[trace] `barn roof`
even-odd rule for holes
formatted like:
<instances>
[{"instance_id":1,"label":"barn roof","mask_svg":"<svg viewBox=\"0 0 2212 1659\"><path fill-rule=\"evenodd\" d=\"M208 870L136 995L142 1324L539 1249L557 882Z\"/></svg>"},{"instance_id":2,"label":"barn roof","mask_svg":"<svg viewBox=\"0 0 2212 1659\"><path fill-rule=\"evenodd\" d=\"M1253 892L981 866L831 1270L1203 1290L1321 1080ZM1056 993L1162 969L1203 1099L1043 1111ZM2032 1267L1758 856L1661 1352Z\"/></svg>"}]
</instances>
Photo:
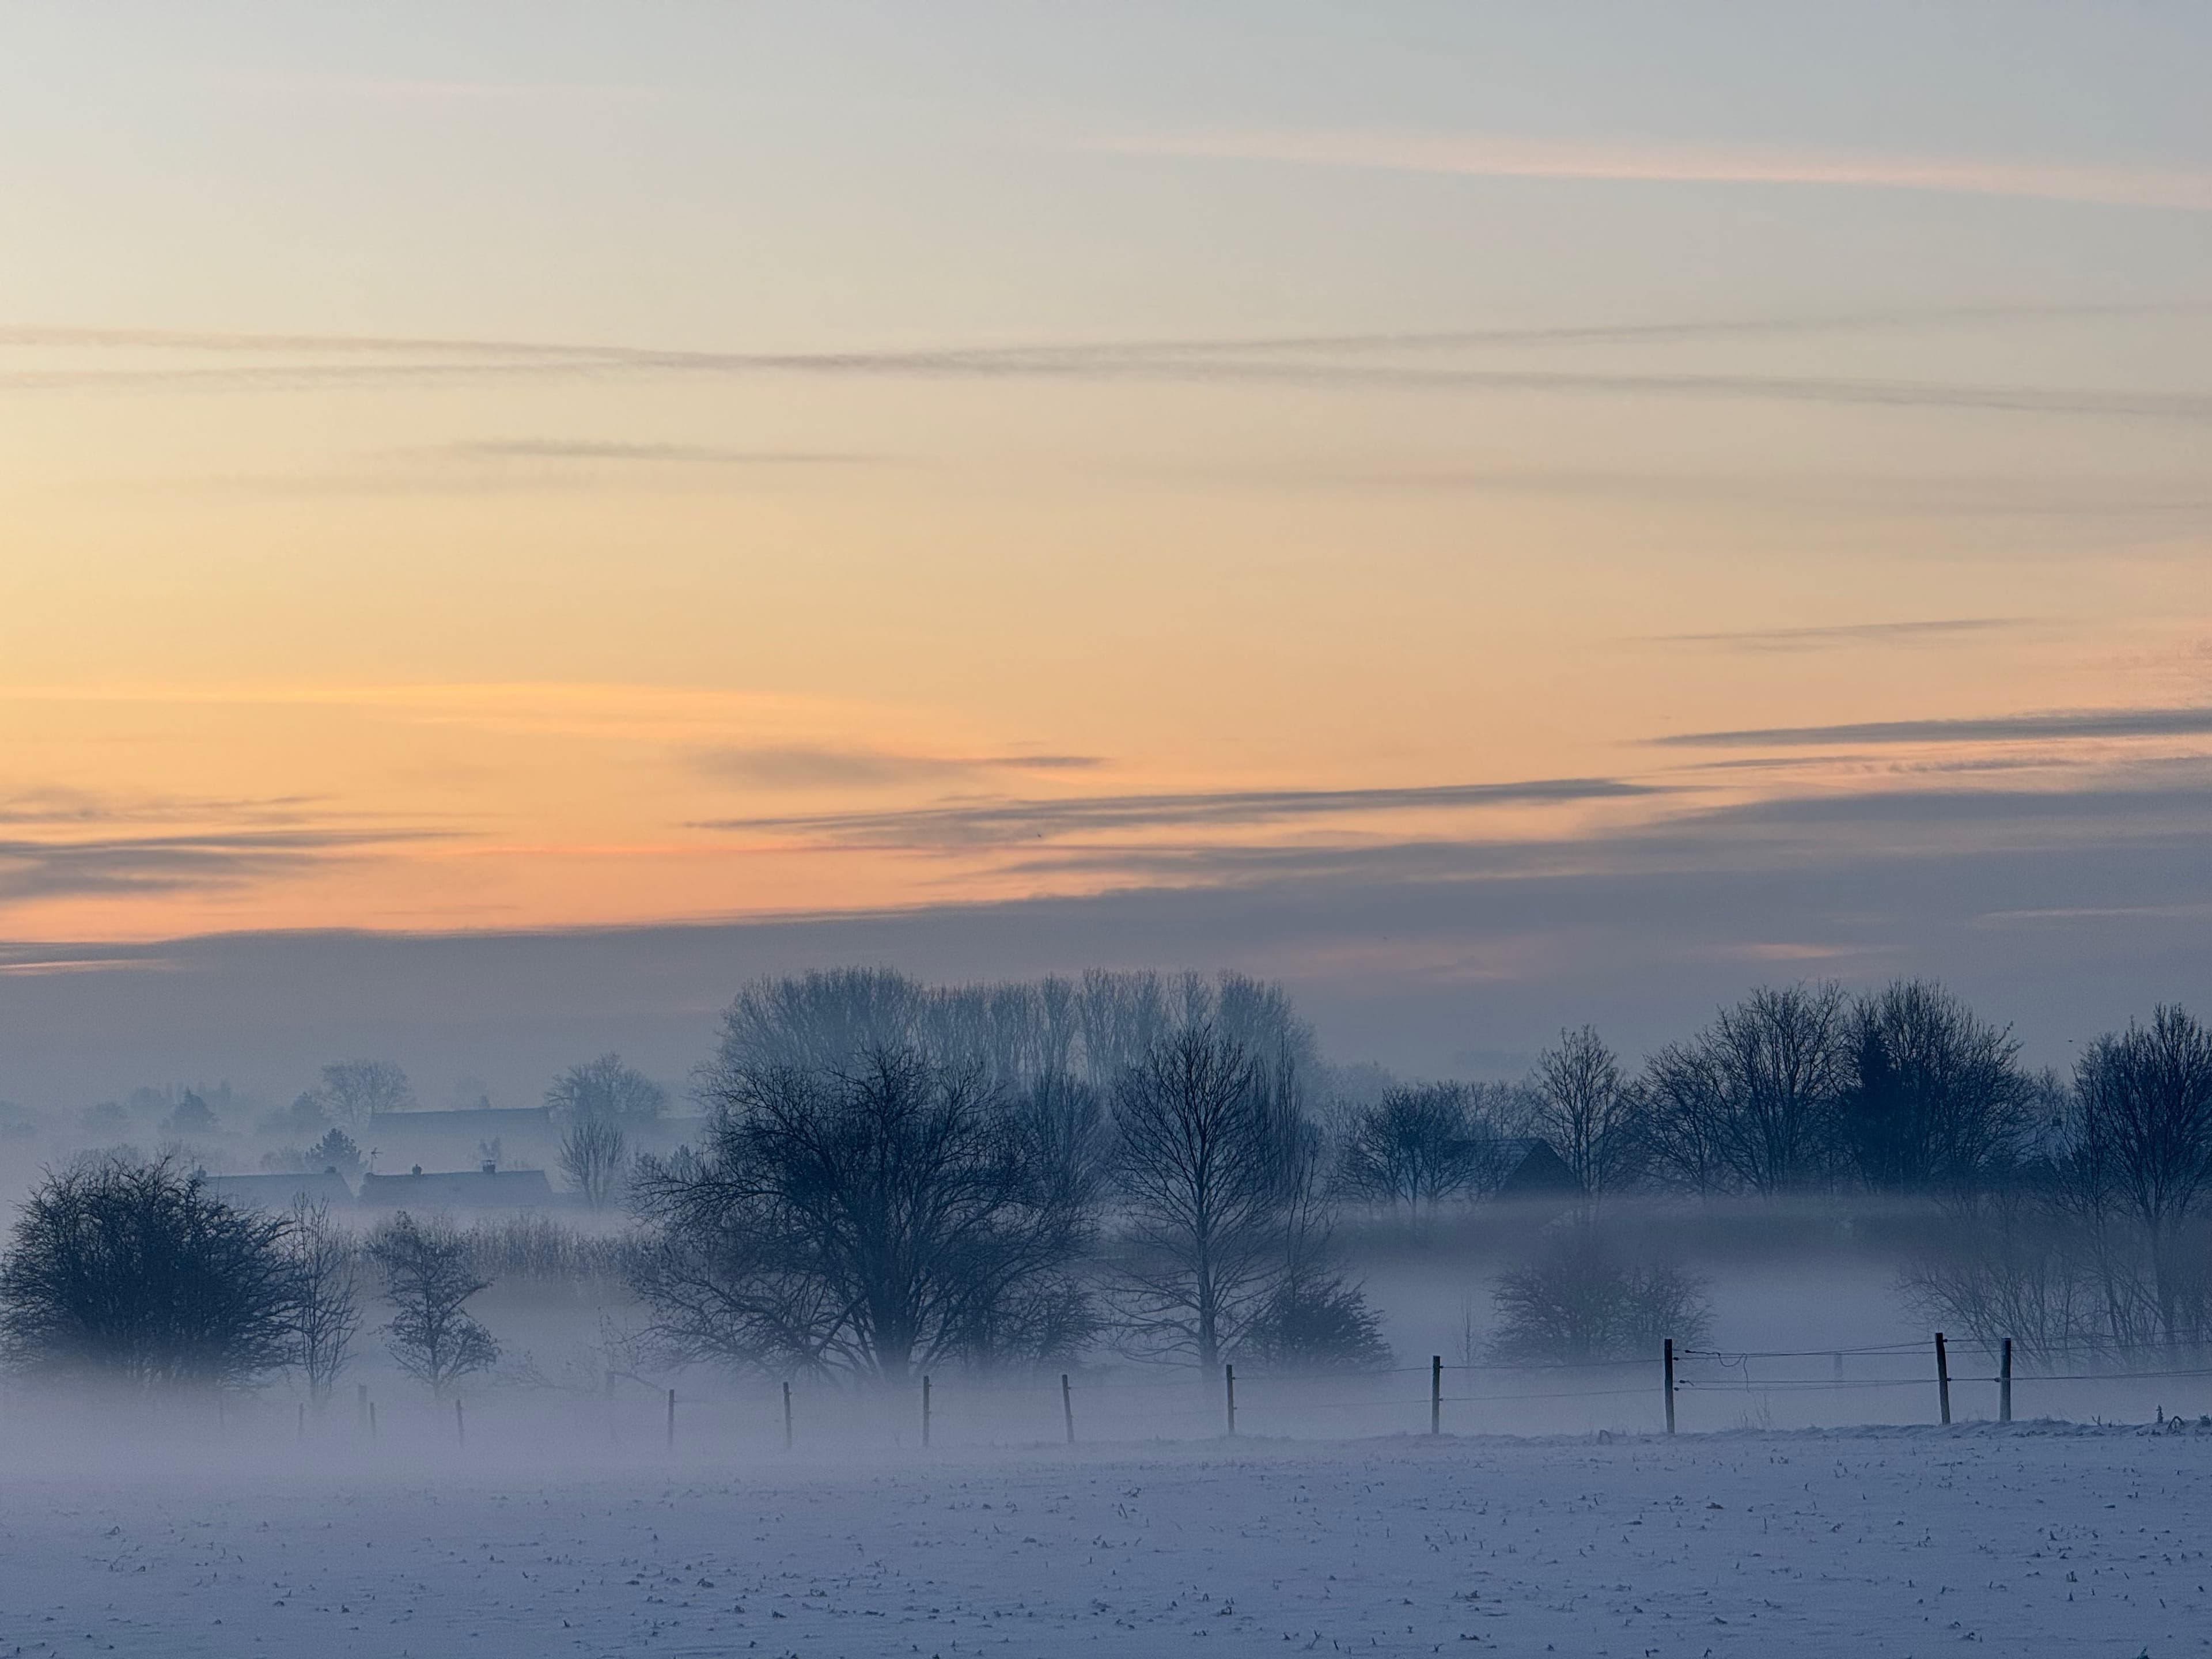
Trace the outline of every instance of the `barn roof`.
<instances>
[{"instance_id":1,"label":"barn roof","mask_svg":"<svg viewBox=\"0 0 2212 1659\"><path fill-rule=\"evenodd\" d=\"M521 1208L551 1206L555 1197L543 1170L483 1170L424 1173L418 1168L410 1174L362 1176L360 1199L362 1205L385 1208L414 1207L465 1209Z\"/></svg>"}]
</instances>

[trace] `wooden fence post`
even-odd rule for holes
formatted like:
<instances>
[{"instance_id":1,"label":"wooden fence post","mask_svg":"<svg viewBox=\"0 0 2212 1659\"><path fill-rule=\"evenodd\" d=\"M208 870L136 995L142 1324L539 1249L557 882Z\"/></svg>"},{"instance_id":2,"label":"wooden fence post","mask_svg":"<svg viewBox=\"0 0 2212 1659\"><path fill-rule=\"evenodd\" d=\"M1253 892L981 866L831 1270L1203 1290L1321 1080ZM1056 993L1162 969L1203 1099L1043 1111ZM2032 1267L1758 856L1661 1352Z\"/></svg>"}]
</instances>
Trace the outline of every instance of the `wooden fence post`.
<instances>
[{"instance_id":1,"label":"wooden fence post","mask_svg":"<svg viewBox=\"0 0 2212 1659\"><path fill-rule=\"evenodd\" d=\"M2000 1391L2000 1422L2008 1424L2012 1421L2013 1341L2010 1337L2002 1339L2001 1348Z\"/></svg>"},{"instance_id":2,"label":"wooden fence post","mask_svg":"<svg viewBox=\"0 0 2212 1659\"><path fill-rule=\"evenodd\" d=\"M304 1442L305 1435L305 1425L306 1408L305 1402L301 1402L297 1408L297 1437Z\"/></svg>"},{"instance_id":3,"label":"wooden fence post","mask_svg":"<svg viewBox=\"0 0 2212 1659\"><path fill-rule=\"evenodd\" d=\"M369 1401L366 1403L368 1431L372 1443L377 1438L378 1425L376 1403L373 1401Z\"/></svg>"},{"instance_id":4,"label":"wooden fence post","mask_svg":"<svg viewBox=\"0 0 2212 1659\"><path fill-rule=\"evenodd\" d=\"M1666 1433L1671 1436L1676 1432L1675 1379L1675 1358L1674 1340L1668 1337L1663 1340L1662 1360Z\"/></svg>"},{"instance_id":5,"label":"wooden fence post","mask_svg":"<svg viewBox=\"0 0 2212 1659\"><path fill-rule=\"evenodd\" d=\"M457 1446L465 1447L465 1431L462 1401L457 1397L454 1401L454 1412L457 1436Z\"/></svg>"},{"instance_id":6,"label":"wooden fence post","mask_svg":"<svg viewBox=\"0 0 2212 1659\"><path fill-rule=\"evenodd\" d=\"M1442 1376L1443 1364L1441 1355L1432 1356L1431 1400L1431 1436L1441 1435Z\"/></svg>"},{"instance_id":7,"label":"wooden fence post","mask_svg":"<svg viewBox=\"0 0 2212 1659\"><path fill-rule=\"evenodd\" d=\"M368 1389L367 1383L358 1383L356 1390L356 1411L357 1426L365 1428L368 1425L369 1412L369 1401Z\"/></svg>"},{"instance_id":8,"label":"wooden fence post","mask_svg":"<svg viewBox=\"0 0 2212 1659\"><path fill-rule=\"evenodd\" d=\"M667 1390L665 1440L667 1449L672 1450L675 1443L676 1431L676 1390L672 1388Z\"/></svg>"},{"instance_id":9,"label":"wooden fence post","mask_svg":"<svg viewBox=\"0 0 2212 1659\"><path fill-rule=\"evenodd\" d=\"M781 1386L783 1416L784 1445L787 1452L793 1448L793 1418L792 1389L788 1380L785 1380Z\"/></svg>"},{"instance_id":10,"label":"wooden fence post","mask_svg":"<svg viewBox=\"0 0 2212 1659\"><path fill-rule=\"evenodd\" d=\"M1224 1381L1227 1434L1233 1437L1236 1434L1236 1397L1234 1368L1232 1364L1224 1364Z\"/></svg>"},{"instance_id":11,"label":"wooden fence post","mask_svg":"<svg viewBox=\"0 0 2212 1659\"><path fill-rule=\"evenodd\" d=\"M1949 1425L1952 1421L1949 1376L1945 1335L1938 1331L1933 1339L1939 1389L1939 1400L1942 1425Z\"/></svg>"},{"instance_id":12,"label":"wooden fence post","mask_svg":"<svg viewBox=\"0 0 2212 1659\"><path fill-rule=\"evenodd\" d=\"M933 1400L931 1377L925 1373L921 1379L921 1445L927 1449L931 1443Z\"/></svg>"},{"instance_id":13,"label":"wooden fence post","mask_svg":"<svg viewBox=\"0 0 2212 1659\"><path fill-rule=\"evenodd\" d=\"M1076 1437L1072 1402L1072 1390L1069 1375L1062 1372L1060 1378L1066 1438L1068 1444L1074 1444Z\"/></svg>"}]
</instances>

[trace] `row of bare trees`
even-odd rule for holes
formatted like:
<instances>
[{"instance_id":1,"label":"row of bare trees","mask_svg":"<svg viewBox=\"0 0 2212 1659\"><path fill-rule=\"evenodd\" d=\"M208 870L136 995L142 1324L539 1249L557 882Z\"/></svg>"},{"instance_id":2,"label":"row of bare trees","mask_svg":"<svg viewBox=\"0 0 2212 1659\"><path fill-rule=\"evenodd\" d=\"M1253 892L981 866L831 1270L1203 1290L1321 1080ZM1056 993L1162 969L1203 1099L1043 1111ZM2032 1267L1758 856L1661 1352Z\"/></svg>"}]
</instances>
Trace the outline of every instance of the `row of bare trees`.
<instances>
[{"instance_id":1,"label":"row of bare trees","mask_svg":"<svg viewBox=\"0 0 2212 1659\"><path fill-rule=\"evenodd\" d=\"M641 1163L636 1191L653 1238L635 1280L675 1352L774 1372L833 1368L896 1383L947 1362L986 1367L1067 1356L1103 1338L1148 1355L1184 1357L1210 1367L1237 1353L1287 1363L1369 1363L1386 1355L1359 1291L1329 1267L1322 1142L1302 1104L1312 1040L1279 992L1249 981L1114 975L979 992L933 993L892 975L850 973L767 982L739 997L701 1087L717 1113L710 1143L696 1154Z\"/></svg>"},{"instance_id":2,"label":"row of bare trees","mask_svg":"<svg viewBox=\"0 0 2212 1659\"><path fill-rule=\"evenodd\" d=\"M1449 1198L1494 1191L1516 1158L1538 1140L1561 1162L1572 1188L1592 1199L1636 1187L1767 1195L1848 1186L1879 1192L1964 1194L2011 1179L2049 1152L2069 1122L2067 1091L2020 1065L2018 1042L1936 984L1902 981L1857 997L1832 984L1759 988L1689 1038L1663 1046L1632 1073L1589 1026L1563 1032L1521 1085L1432 1085L1394 1089L1350 1120L1338 1158L1337 1183L1346 1195L1419 1212ZM2131 1038L2112 1037L2085 1060L2073 1094L2080 1122L2106 1119L2100 1068Z\"/></svg>"},{"instance_id":3,"label":"row of bare trees","mask_svg":"<svg viewBox=\"0 0 2212 1659\"><path fill-rule=\"evenodd\" d=\"M1962 1206L1959 1236L1914 1265L1908 1285L1928 1308L1983 1339L2013 1336L2033 1355L2212 1348L2212 1032L2178 1006L2158 1009L2150 1022L2100 1037L2080 1055L2071 1088L2057 1098L2049 1130L2014 1182L1990 1185Z\"/></svg>"}]
</instances>

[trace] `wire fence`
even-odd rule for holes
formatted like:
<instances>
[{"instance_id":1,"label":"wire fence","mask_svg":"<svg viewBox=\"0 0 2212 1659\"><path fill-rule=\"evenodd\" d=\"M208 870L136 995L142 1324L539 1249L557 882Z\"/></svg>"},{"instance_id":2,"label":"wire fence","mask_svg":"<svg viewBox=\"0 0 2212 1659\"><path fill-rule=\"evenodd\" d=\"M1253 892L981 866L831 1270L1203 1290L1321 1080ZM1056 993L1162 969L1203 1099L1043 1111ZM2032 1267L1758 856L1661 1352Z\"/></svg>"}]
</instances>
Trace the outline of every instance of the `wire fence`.
<instances>
[{"instance_id":1,"label":"wire fence","mask_svg":"<svg viewBox=\"0 0 2212 1659\"><path fill-rule=\"evenodd\" d=\"M434 1400L384 1383L320 1404L247 1392L151 1407L170 1431L195 1439L270 1446L293 1442L372 1454L543 1447L549 1435L623 1461L658 1451L689 1462L769 1454L1265 1437L1339 1440L1378 1435L1577 1432L1605 1428L1631 1433L2051 1419L2212 1425L2212 1355L2193 1350L2154 1355L2101 1341L2039 1347L2032 1364L2007 1340L1929 1340L1826 1348L1661 1347L1652 1357L1570 1362L1445 1362L1334 1376L1188 1366L1163 1376L1095 1371L1015 1376L933 1372L901 1387L842 1387L819 1379L666 1388L610 1377L604 1393L485 1387L458 1399ZM0 1416L0 1440L38 1435L51 1417L10 1399Z\"/></svg>"}]
</instances>

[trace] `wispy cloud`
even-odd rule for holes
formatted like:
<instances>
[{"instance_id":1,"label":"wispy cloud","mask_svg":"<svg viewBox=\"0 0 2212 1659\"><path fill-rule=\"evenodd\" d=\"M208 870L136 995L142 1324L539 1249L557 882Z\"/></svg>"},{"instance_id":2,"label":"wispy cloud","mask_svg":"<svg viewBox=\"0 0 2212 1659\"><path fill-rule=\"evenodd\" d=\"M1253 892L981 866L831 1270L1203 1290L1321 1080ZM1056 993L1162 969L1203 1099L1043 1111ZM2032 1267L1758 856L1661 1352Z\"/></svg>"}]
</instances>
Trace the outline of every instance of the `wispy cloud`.
<instances>
[{"instance_id":1,"label":"wispy cloud","mask_svg":"<svg viewBox=\"0 0 2212 1659\"><path fill-rule=\"evenodd\" d=\"M1530 323L1465 328L1260 335L1166 336L1121 340L1044 340L899 352L806 354L826 362L945 362L1175 356L1421 352L1540 346L1646 344L1754 336L1918 331L2027 320L2056 321L2192 316L2212 313L2212 301L2132 300L2068 303L1989 302L1603 321L1586 324ZM598 343L526 340L511 337L391 336L325 332L191 330L0 324L0 348L161 351L206 356L386 356L624 362L688 358L754 361L746 355Z\"/></svg>"},{"instance_id":2,"label":"wispy cloud","mask_svg":"<svg viewBox=\"0 0 2212 1659\"><path fill-rule=\"evenodd\" d=\"M1756 652L1790 652L1841 648L1870 645L1911 645L1942 642L1960 636L2012 629L2028 625L2030 618L1978 617L1862 623L1705 633L1683 633L1654 636L1655 642L1711 645Z\"/></svg>"},{"instance_id":3,"label":"wispy cloud","mask_svg":"<svg viewBox=\"0 0 2212 1659\"><path fill-rule=\"evenodd\" d=\"M1983 718L1934 719L1793 727L1758 728L1678 734L1647 740L1658 747L1806 747L1853 744L1929 744L2186 736L2212 733L2212 706L2099 710L2063 710Z\"/></svg>"},{"instance_id":4,"label":"wispy cloud","mask_svg":"<svg viewBox=\"0 0 2212 1659\"><path fill-rule=\"evenodd\" d=\"M0 825L69 827L90 824L159 823L171 825L217 822L228 824L270 826L298 823L319 801L308 796L226 797L181 797L149 794L125 795L76 789L46 787L0 794Z\"/></svg>"},{"instance_id":5,"label":"wispy cloud","mask_svg":"<svg viewBox=\"0 0 2212 1659\"><path fill-rule=\"evenodd\" d=\"M1937 475L1911 472L1731 474L1475 464L1347 465L1341 456L1318 454L1262 466L1164 471L1154 476L1279 489L1412 495L1527 496L1587 501L1599 499L1694 506L1726 503L1783 510L1799 519L1815 514L1824 521L1893 517L2080 521L2101 533L2115 520L2212 520L2212 499L2198 480L2180 477L2099 474Z\"/></svg>"},{"instance_id":6,"label":"wispy cloud","mask_svg":"<svg viewBox=\"0 0 2212 1659\"><path fill-rule=\"evenodd\" d=\"M242 91L322 100L336 97L383 101L477 105L628 103L666 97L666 88L641 83L498 81L305 73L225 77Z\"/></svg>"},{"instance_id":7,"label":"wispy cloud","mask_svg":"<svg viewBox=\"0 0 2212 1659\"><path fill-rule=\"evenodd\" d=\"M1881 408L1916 408L2198 422L2212 420L2212 396L2186 392L1823 377L1639 371L1611 373L1377 362L1355 352L1356 361L1328 361L1324 341L1190 341L1129 344L1081 343L895 351L749 353L486 341L404 342L303 337L171 336L76 331L78 347L115 345L244 357L251 361L24 368L0 371L0 392L89 391L276 392L403 386L427 388L520 380L674 376L1133 380L1447 394L1516 393L1746 399ZM16 330L14 343L65 345L67 331ZM1358 337L1376 346L1423 337Z\"/></svg>"},{"instance_id":8,"label":"wispy cloud","mask_svg":"<svg viewBox=\"0 0 2212 1659\"><path fill-rule=\"evenodd\" d=\"M1582 801L1639 797L1665 793L1664 787L1610 779L1559 779L1522 782L1330 790L1277 790L1106 795L1052 800L997 800L944 805L901 811L714 819L698 827L727 830L803 835L832 846L876 848L958 848L1016 844L1085 833L1232 825L1385 812Z\"/></svg>"},{"instance_id":9,"label":"wispy cloud","mask_svg":"<svg viewBox=\"0 0 2212 1659\"><path fill-rule=\"evenodd\" d=\"M441 838L436 830L360 831L302 829L299 830L163 835L71 840L0 839L0 905L57 898L227 890L300 872L334 856L357 854L373 848Z\"/></svg>"},{"instance_id":10,"label":"wispy cloud","mask_svg":"<svg viewBox=\"0 0 2212 1659\"><path fill-rule=\"evenodd\" d=\"M1679 811L1553 839L1387 838L1327 844L1237 842L1047 846L1019 859L1015 872L1039 877L1080 876L1177 887L1295 886L1301 882L1354 880L1368 883L1500 882L1694 872L1802 870L1935 854L2094 846L2191 846L2212 831L2212 778L2160 782L2130 774L2113 781L2050 788L1914 787L1788 794Z\"/></svg>"},{"instance_id":11,"label":"wispy cloud","mask_svg":"<svg viewBox=\"0 0 2212 1659\"><path fill-rule=\"evenodd\" d=\"M716 747L696 757L698 769L717 778L767 788L874 787L920 781L945 781L1001 771L1056 773L1091 769L1103 763L1100 757L1073 755L1009 755L965 757L907 753L884 750L801 744Z\"/></svg>"},{"instance_id":12,"label":"wispy cloud","mask_svg":"<svg viewBox=\"0 0 2212 1659\"><path fill-rule=\"evenodd\" d=\"M884 464L888 458L876 454L845 452L738 448L685 443L546 439L507 439L456 442L395 452L400 455L466 462L538 461L753 467L795 466L862 466Z\"/></svg>"},{"instance_id":13,"label":"wispy cloud","mask_svg":"<svg viewBox=\"0 0 2212 1659\"><path fill-rule=\"evenodd\" d=\"M1668 143L1627 139L1567 139L1505 134L1345 129L1224 131L1115 137L1098 141L1091 148L1107 153L1302 164L1486 178L1676 185L1748 185L1914 191L2194 212L2212 211L2212 170L2181 168Z\"/></svg>"}]
</instances>

